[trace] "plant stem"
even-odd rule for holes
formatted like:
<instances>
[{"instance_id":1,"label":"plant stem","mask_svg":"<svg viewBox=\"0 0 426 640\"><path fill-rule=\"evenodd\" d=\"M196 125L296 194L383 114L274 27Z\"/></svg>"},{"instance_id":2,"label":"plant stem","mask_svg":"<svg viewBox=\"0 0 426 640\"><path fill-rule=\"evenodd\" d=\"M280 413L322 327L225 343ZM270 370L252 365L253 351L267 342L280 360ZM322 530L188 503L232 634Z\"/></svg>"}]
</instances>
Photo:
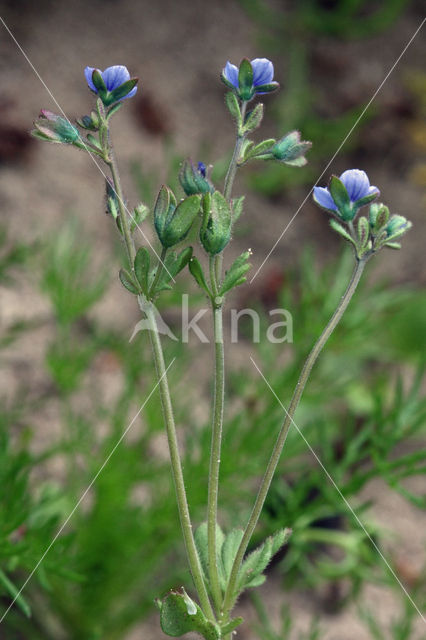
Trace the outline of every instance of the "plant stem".
<instances>
[{"instance_id":1,"label":"plant stem","mask_svg":"<svg viewBox=\"0 0 426 640\"><path fill-rule=\"evenodd\" d=\"M214 378L214 391L212 425L211 446L208 487L207 524L207 533L209 576L213 599L217 615L222 610L222 593L219 580L217 561L217 539L216 532L217 522L219 477L224 410L225 366L223 336L223 319L222 302L216 300L219 290L222 277L222 253L210 257L210 281L213 294L212 306L214 329L215 355ZM224 183L224 196L229 201L231 197L232 189L236 173L238 160L245 136L238 130L233 153ZM241 107L242 121L244 121L247 102L243 102Z\"/></svg>"},{"instance_id":2,"label":"plant stem","mask_svg":"<svg viewBox=\"0 0 426 640\"><path fill-rule=\"evenodd\" d=\"M159 336L154 305L150 302L141 304L142 301L138 298L139 306L146 315L150 331L149 331L159 387L165 425L167 434L172 471L175 487L179 514L189 565L200 603L205 615L213 621L215 617L205 585L201 566L193 534L179 452L172 405L161 342ZM123 194L118 169L108 135L108 163L110 167L114 185L118 200L124 238L131 269L134 269L135 246L131 234L123 198ZM157 273L158 278L163 266L165 250L163 250Z\"/></svg>"},{"instance_id":3,"label":"plant stem","mask_svg":"<svg viewBox=\"0 0 426 640\"><path fill-rule=\"evenodd\" d=\"M256 500L233 564L227 589L224 597L223 614L226 621L234 602L234 594L238 573L252 535L257 523L282 451L289 429L311 371L322 349L342 317L356 289L367 261L359 259L353 272L351 280L333 315L309 354L306 360L293 393L290 405L277 439L270 459L259 489Z\"/></svg>"},{"instance_id":4,"label":"plant stem","mask_svg":"<svg viewBox=\"0 0 426 640\"><path fill-rule=\"evenodd\" d=\"M126 209L120 177L114 153L110 142L109 141L109 130L108 133L109 159L108 163L110 167L115 190L117 197L120 215L120 221L124 239L129 261L129 265L132 272L134 271L134 260L136 252L133 238L130 230L129 219L129 215Z\"/></svg>"},{"instance_id":5,"label":"plant stem","mask_svg":"<svg viewBox=\"0 0 426 640\"><path fill-rule=\"evenodd\" d=\"M215 618L205 586L200 562L194 539L186 494L173 412L163 353L156 320L154 304L144 302L140 309L146 314L157 375L164 420L166 427L173 477L176 493L180 520L184 538L187 555L192 576L197 591L201 606L206 616L214 622Z\"/></svg>"},{"instance_id":6,"label":"plant stem","mask_svg":"<svg viewBox=\"0 0 426 640\"><path fill-rule=\"evenodd\" d=\"M210 463L208 485L207 525L209 574L211 589L216 611L219 615L222 603L222 594L219 581L216 546L217 546L216 534L218 493L222 432L224 408L224 386L225 382L224 369L223 320L222 309L222 304L218 305L215 301L218 291L218 285L216 277L216 256L210 258L210 268L211 286L215 297L212 301L212 307L214 327L215 357L214 382L214 392L212 426Z\"/></svg>"}]
</instances>

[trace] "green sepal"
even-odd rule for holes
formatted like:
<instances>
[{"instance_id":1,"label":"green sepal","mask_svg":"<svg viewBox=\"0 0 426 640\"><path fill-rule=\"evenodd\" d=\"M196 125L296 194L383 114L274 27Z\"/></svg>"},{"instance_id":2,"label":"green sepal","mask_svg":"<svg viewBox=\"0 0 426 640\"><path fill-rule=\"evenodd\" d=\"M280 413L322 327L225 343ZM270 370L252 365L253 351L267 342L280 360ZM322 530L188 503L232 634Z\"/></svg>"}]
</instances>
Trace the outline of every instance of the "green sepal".
<instances>
[{"instance_id":1,"label":"green sepal","mask_svg":"<svg viewBox=\"0 0 426 640\"><path fill-rule=\"evenodd\" d=\"M389 248L397 250L401 248L401 244L397 242L389 242L384 245L384 246L389 247Z\"/></svg>"},{"instance_id":2,"label":"green sepal","mask_svg":"<svg viewBox=\"0 0 426 640\"><path fill-rule=\"evenodd\" d=\"M254 95L253 84L253 69L250 60L244 57L240 64L238 76L238 92L239 96L243 101L247 101L251 99Z\"/></svg>"},{"instance_id":3,"label":"green sepal","mask_svg":"<svg viewBox=\"0 0 426 640\"><path fill-rule=\"evenodd\" d=\"M106 97L103 101L105 106L111 105L117 102L123 98L128 95L137 84L139 80L136 78L131 78L112 91L107 93Z\"/></svg>"},{"instance_id":4,"label":"green sepal","mask_svg":"<svg viewBox=\"0 0 426 640\"><path fill-rule=\"evenodd\" d=\"M169 248L177 244L185 238L200 210L200 195L191 195L180 202L174 210L168 217L162 233L160 239L165 248Z\"/></svg>"},{"instance_id":5,"label":"green sepal","mask_svg":"<svg viewBox=\"0 0 426 640\"><path fill-rule=\"evenodd\" d=\"M97 149L101 151L102 151L102 146L99 141L94 135L89 133L88 135L87 133L87 139L90 144Z\"/></svg>"},{"instance_id":6,"label":"green sepal","mask_svg":"<svg viewBox=\"0 0 426 640\"><path fill-rule=\"evenodd\" d=\"M251 265L247 261L251 255L251 251L246 251L237 258L226 273L220 290L219 295L223 295L236 286L245 282L246 278L244 277Z\"/></svg>"},{"instance_id":7,"label":"green sepal","mask_svg":"<svg viewBox=\"0 0 426 640\"><path fill-rule=\"evenodd\" d=\"M232 221L231 210L229 204L225 198L218 190L212 194L208 193L204 195L202 200L203 216L203 222L200 231L200 240L207 253L214 255L221 252L230 241Z\"/></svg>"},{"instance_id":8,"label":"green sepal","mask_svg":"<svg viewBox=\"0 0 426 640\"><path fill-rule=\"evenodd\" d=\"M354 202L354 208L358 209L374 201L379 195L379 193L378 192L366 196Z\"/></svg>"},{"instance_id":9,"label":"green sepal","mask_svg":"<svg viewBox=\"0 0 426 640\"><path fill-rule=\"evenodd\" d=\"M188 595L183 588L182 593L174 592L170 592L163 600L161 604L160 615L160 623L162 631L166 634L172 637L179 637L190 632L197 632L206 640L220 640L221 635L219 627L215 624L207 619L200 608Z\"/></svg>"},{"instance_id":10,"label":"green sepal","mask_svg":"<svg viewBox=\"0 0 426 640\"><path fill-rule=\"evenodd\" d=\"M257 85L255 89L257 94L262 93L269 93L278 90L280 87L279 83L275 81L273 81L273 82L262 85Z\"/></svg>"},{"instance_id":11,"label":"green sepal","mask_svg":"<svg viewBox=\"0 0 426 640\"><path fill-rule=\"evenodd\" d=\"M96 69L94 69L92 75L92 81L98 93L100 98L103 100L102 96L105 96L107 93L107 88L102 76L102 74Z\"/></svg>"},{"instance_id":12,"label":"green sepal","mask_svg":"<svg viewBox=\"0 0 426 640\"><path fill-rule=\"evenodd\" d=\"M337 233L350 242L355 245L356 245L355 241L348 231L346 230L344 226L339 223L336 219L332 218L330 220L330 225Z\"/></svg>"},{"instance_id":13,"label":"green sepal","mask_svg":"<svg viewBox=\"0 0 426 640\"><path fill-rule=\"evenodd\" d=\"M146 295L148 294L148 277L150 266L150 256L148 250L144 247L140 247L137 252L134 261L134 267L135 275L141 288L142 292Z\"/></svg>"},{"instance_id":14,"label":"green sepal","mask_svg":"<svg viewBox=\"0 0 426 640\"><path fill-rule=\"evenodd\" d=\"M190 159L186 159L183 163L178 175L179 181L186 195L204 194L205 193L214 191L214 188L210 181L199 172L194 166Z\"/></svg>"},{"instance_id":15,"label":"green sepal","mask_svg":"<svg viewBox=\"0 0 426 640\"><path fill-rule=\"evenodd\" d=\"M231 115L234 119L238 127L242 125L242 118L240 106L238 99L234 92L235 91L230 91L225 95L225 99L226 105Z\"/></svg>"},{"instance_id":16,"label":"green sepal","mask_svg":"<svg viewBox=\"0 0 426 640\"><path fill-rule=\"evenodd\" d=\"M170 289L169 283L171 279L176 277L185 267L189 262L192 256L193 251L193 247L187 247L177 254L173 251L168 253L164 261L162 272L156 287L156 290L151 293L154 295L165 289Z\"/></svg>"},{"instance_id":17,"label":"green sepal","mask_svg":"<svg viewBox=\"0 0 426 640\"><path fill-rule=\"evenodd\" d=\"M232 222L234 223L238 220L241 215L243 211L243 206L245 198L244 194L238 198L235 198L231 200Z\"/></svg>"},{"instance_id":18,"label":"green sepal","mask_svg":"<svg viewBox=\"0 0 426 640\"><path fill-rule=\"evenodd\" d=\"M194 278L199 286L207 293L209 297L212 297L212 294L207 284L202 267L199 261L196 257L192 257L188 264L190 273Z\"/></svg>"},{"instance_id":19,"label":"green sepal","mask_svg":"<svg viewBox=\"0 0 426 640\"><path fill-rule=\"evenodd\" d=\"M158 236L161 242L168 218L170 218L176 207L177 203L174 195L170 188L163 184L158 194L154 207L154 225Z\"/></svg>"},{"instance_id":20,"label":"green sepal","mask_svg":"<svg viewBox=\"0 0 426 640\"><path fill-rule=\"evenodd\" d=\"M333 175L330 180L329 186L329 190L332 197L343 220L352 220L355 214L351 207L350 197L349 196L345 186L343 183L338 177Z\"/></svg>"},{"instance_id":21,"label":"green sepal","mask_svg":"<svg viewBox=\"0 0 426 640\"><path fill-rule=\"evenodd\" d=\"M262 121L263 117L264 110L264 106L262 103L258 103L250 113L247 116L242 127L242 133L245 134L252 132L259 127Z\"/></svg>"},{"instance_id":22,"label":"green sepal","mask_svg":"<svg viewBox=\"0 0 426 640\"><path fill-rule=\"evenodd\" d=\"M269 538L253 552L249 554L243 563L238 574L237 583L237 593L248 587L254 587L261 583L259 578L268 565L272 558L287 541L291 534L291 529L282 529Z\"/></svg>"},{"instance_id":23,"label":"green sepal","mask_svg":"<svg viewBox=\"0 0 426 640\"><path fill-rule=\"evenodd\" d=\"M263 141L256 145L246 150L243 156L244 162L250 159L256 158L265 159L271 159L271 153L268 153L276 143L275 139L271 138Z\"/></svg>"},{"instance_id":24,"label":"green sepal","mask_svg":"<svg viewBox=\"0 0 426 640\"><path fill-rule=\"evenodd\" d=\"M119 273L119 277L121 282L126 289L130 292L135 295L139 295L140 291L136 286L132 278L128 271L124 269L120 269Z\"/></svg>"}]
</instances>

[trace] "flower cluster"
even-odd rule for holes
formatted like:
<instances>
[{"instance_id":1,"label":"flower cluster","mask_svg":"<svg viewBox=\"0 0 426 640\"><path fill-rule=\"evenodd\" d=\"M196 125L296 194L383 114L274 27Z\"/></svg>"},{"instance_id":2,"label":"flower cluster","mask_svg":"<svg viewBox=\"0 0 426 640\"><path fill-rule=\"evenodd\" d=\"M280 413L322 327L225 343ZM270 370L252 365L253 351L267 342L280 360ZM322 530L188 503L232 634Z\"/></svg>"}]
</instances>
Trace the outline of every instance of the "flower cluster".
<instances>
[{"instance_id":1,"label":"flower cluster","mask_svg":"<svg viewBox=\"0 0 426 640\"><path fill-rule=\"evenodd\" d=\"M405 217L398 215L390 216L389 209L381 203L372 202L380 195L379 188L370 185L369 176L363 171L356 168L343 172L340 177L332 176L328 188L314 187L314 200L319 206L335 216L330 222L333 229L347 240L353 244L358 259L367 259L384 246L396 249L401 247L395 240L405 233L412 225ZM369 217L361 216L358 220L356 230L353 222L361 208L370 203Z\"/></svg>"}]
</instances>

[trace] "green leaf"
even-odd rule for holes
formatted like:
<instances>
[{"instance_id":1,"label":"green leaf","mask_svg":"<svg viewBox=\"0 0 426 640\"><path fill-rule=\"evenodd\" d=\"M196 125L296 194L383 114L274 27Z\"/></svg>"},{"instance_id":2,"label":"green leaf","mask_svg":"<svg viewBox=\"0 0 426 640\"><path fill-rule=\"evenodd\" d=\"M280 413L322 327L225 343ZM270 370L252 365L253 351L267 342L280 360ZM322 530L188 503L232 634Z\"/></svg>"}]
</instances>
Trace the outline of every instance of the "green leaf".
<instances>
[{"instance_id":1,"label":"green leaf","mask_svg":"<svg viewBox=\"0 0 426 640\"><path fill-rule=\"evenodd\" d=\"M221 631L222 637L233 632L243 621L243 617L238 617L231 620L223 626L221 627Z\"/></svg>"},{"instance_id":2,"label":"green leaf","mask_svg":"<svg viewBox=\"0 0 426 640\"><path fill-rule=\"evenodd\" d=\"M133 281L132 277L131 276L128 271L124 269L120 269L119 273L119 277L121 282L126 289L133 294L138 295L140 292Z\"/></svg>"},{"instance_id":3,"label":"green leaf","mask_svg":"<svg viewBox=\"0 0 426 640\"><path fill-rule=\"evenodd\" d=\"M167 286L171 279L178 275L185 267L189 262L192 256L193 251L192 247L187 247L181 251L178 255L173 251L167 254L166 258L165 258L163 270L156 288L157 293Z\"/></svg>"},{"instance_id":4,"label":"green leaf","mask_svg":"<svg viewBox=\"0 0 426 640\"><path fill-rule=\"evenodd\" d=\"M244 533L242 529L233 529L226 537L222 547L222 560L224 572L226 579L228 579L230 575L234 560L240 544Z\"/></svg>"},{"instance_id":5,"label":"green leaf","mask_svg":"<svg viewBox=\"0 0 426 640\"><path fill-rule=\"evenodd\" d=\"M89 133L87 136L87 139L90 144L97 149L102 151L102 146L99 141L98 138L93 135L94 134Z\"/></svg>"},{"instance_id":6,"label":"green leaf","mask_svg":"<svg viewBox=\"0 0 426 640\"><path fill-rule=\"evenodd\" d=\"M237 580L237 593L246 587L251 586L256 586L260 582L256 579L259 578L273 557L278 551L287 541L291 533L291 529L283 529L266 539L264 543L247 556L240 569Z\"/></svg>"},{"instance_id":7,"label":"green leaf","mask_svg":"<svg viewBox=\"0 0 426 640\"><path fill-rule=\"evenodd\" d=\"M235 120L239 127L242 123L242 119L240 107L239 102L237 97L232 90L225 95L225 101L228 109L231 115Z\"/></svg>"},{"instance_id":8,"label":"green leaf","mask_svg":"<svg viewBox=\"0 0 426 640\"><path fill-rule=\"evenodd\" d=\"M232 222L234 223L238 220L241 215L243 211L243 203L244 205L245 196L240 196L242 197L232 199L231 202L232 218Z\"/></svg>"},{"instance_id":9,"label":"green leaf","mask_svg":"<svg viewBox=\"0 0 426 640\"><path fill-rule=\"evenodd\" d=\"M264 107L262 103L258 103L252 111L248 115L243 126L243 132L248 133L253 131L259 127L262 121L263 117Z\"/></svg>"},{"instance_id":10,"label":"green leaf","mask_svg":"<svg viewBox=\"0 0 426 640\"><path fill-rule=\"evenodd\" d=\"M172 637L179 637L190 632L198 632L207 640L220 640L221 634L218 627L207 619L200 608L188 595L183 588L181 593L171 592L165 597L160 606L160 623L162 631Z\"/></svg>"},{"instance_id":11,"label":"green leaf","mask_svg":"<svg viewBox=\"0 0 426 640\"><path fill-rule=\"evenodd\" d=\"M244 157L244 161L253 158L260 156L269 152L276 142L272 137L271 139L267 139L252 147L245 152Z\"/></svg>"},{"instance_id":12,"label":"green leaf","mask_svg":"<svg viewBox=\"0 0 426 640\"><path fill-rule=\"evenodd\" d=\"M338 233L343 237L350 242L355 245L356 244L354 240L350 234L345 228L345 227L336 220L332 218L331 220L330 218L330 226Z\"/></svg>"},{"instance_id":13,"label":"green leaf","mask_svg":"<svg viewBox=\"0 0 426 640\"><path fill-rule=\"evenodd\" d=\"M220 295L222 295L236 286L243 283L245 280L244 276L250 268L251 265L247 262L251 254L250 251L246 251L237 258L231 266L229 270L227 271L220 290Z\"/></svg>"},{"instance_id":14,"label":"green leaf","mask_svg":"<svg viewBox=\"0 0 426 640\"><path fill-rule=\"evenodd\" d=\"M212 294L207 284L202 267L199 261L196 257L192 257L189 263L189 270L199 286L207 293L210 298Z\"/></svg>"},{"instance_id":15,"label":"green leaf","mask_svg":"<svg viewBox=\"0 0 426 640\"><path fill-rule=\"evenodd\" d=\"M150 265L150 256L148 250L144 247L139 248L135 257L134 264L134 268L136 277L142 289L143 293L148 294L148 277Z\"/></svg>"},{"instance_id":16,"label":"green leaf","mask_svg":"<svg viewBox=\"0 0 426 640\"><path fill-rule=\"evenodd\" d=\"M16 604L29 619L31 616L31 610L29 605L23 596L19 593L19 589L13 584L4 572L0 569L0 584L2 584L8 594L14 599Z\"/></svg>"},{"instance_id":17,"label":"green leaf","mask_svg":"<svg viewBox=\"0 0 426 640\"><path fill-rule=\"evenodd\" d=\"M208 582L209 571L208 548L208 530L207 523L203 522L196 530L194 534L195 542L200 559L201 564L207 581ZM216 525L216 542L217 566L222 588L226 587L224 576L224 571L221 553L225 538L225 537L219 525Z\"/></svg>"}]
</instances>

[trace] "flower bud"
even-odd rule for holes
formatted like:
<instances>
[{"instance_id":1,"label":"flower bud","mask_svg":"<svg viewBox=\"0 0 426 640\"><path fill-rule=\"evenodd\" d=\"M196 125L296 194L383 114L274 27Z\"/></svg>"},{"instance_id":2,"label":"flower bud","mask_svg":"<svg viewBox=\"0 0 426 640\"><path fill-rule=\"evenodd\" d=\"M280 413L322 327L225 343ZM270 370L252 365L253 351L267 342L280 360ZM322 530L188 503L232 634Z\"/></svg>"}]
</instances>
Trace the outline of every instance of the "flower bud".
<instances>
[{"instance_id":1,"label":"flower bud","mask_svg":"<svg viewBox=\"0 0 426 640\"><path fill-rule=\"evenodd\" d=\"M203 162L199 162L196 168L190 159L189 159L184 161L179 173L179 181L186 195L203 194L209 192L213 192L214 188L212 184L206 176L206 167Z\"/></svg>"},{"instance_id":2,"label":"flower bud","mask_svg":"<svg viewBox=\"0 0 426 640\"><path fill-rule=\"evenodd\" d=\"M196 217L200 209L200 195L192 195L183 200L177 205L175 196L171 190L164 185L160 190L154 209L154 223L157 234L164 248L169 248L179 243L186 236Z\"/></svg>"},{"instance_id":3,"label":"flower bud","mask_svg":"<svg viewBox=\"0 0 426 640\"><path fill-rule=\"evenodd\" d=\"M44 140L56 143L76 144L77 143L83 144L79 133L78 129L65 118L54 113L48 110L41 110L39 120L35 124L35 129L31 132L34 137Z\"/></svg>"},{"instance_id":4,"label":"flower bud","mask_svg":"<svg viewBox=\"0 0 426 640\"><path fill-rule=\"evenodd\" d=\"M203 223L200 232L200 241L207 253L214 255L219 253L223 250L230 240L231 235L232 217L230 207L227 201L220 192L216 191L212 194L208 193L204 195L202 202L203 216Z\"/></svg>"},{"instance_id":5,"label":"flower bud","mask_svg":"<svg viewBox=\"0 0 426 640\"><path fill-rule=\"evenodd\" d=\"M279 140L272 148L270 152L275 159L291 166L303 166L308 162L304 156L309 149L312 145L312 143L308 141L301 141L300 131L292 131Z\"/></svg>"}]
</instances>

